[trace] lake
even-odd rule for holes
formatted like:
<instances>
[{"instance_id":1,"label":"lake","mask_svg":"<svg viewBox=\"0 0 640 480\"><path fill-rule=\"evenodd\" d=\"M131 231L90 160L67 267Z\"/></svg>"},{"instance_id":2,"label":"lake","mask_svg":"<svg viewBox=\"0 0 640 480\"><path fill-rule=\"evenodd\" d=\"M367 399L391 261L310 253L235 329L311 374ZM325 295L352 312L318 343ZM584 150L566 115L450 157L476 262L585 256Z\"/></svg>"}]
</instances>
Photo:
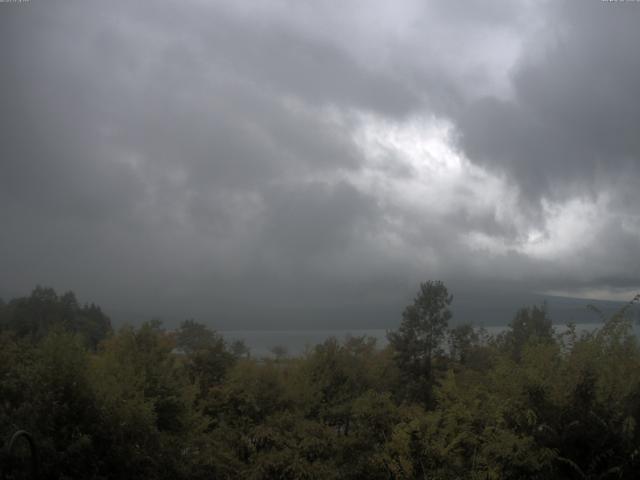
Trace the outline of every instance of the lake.
<instances>
[{"instance_id":1,"label":"lake","mask_svg":"<svg viewBox=\"0 0 640 480\"><path fill-rule=\"evenodd\" d=\"M244 330L220 331L227 341L243 340L250 349L252 356L262 357L267 356L272 356L270 349L275 346L284 346L287 350L289 355L301 355L305 350L323 342L330 337L335 337L341 340L348 336L368 336L376 339L378 346L383 347L388 343L386 337L387 329L344 329L340 330L333 329L329 330ZM578 332L590 331L603 325L599 323L580 323L575 325ZM496 335L505 330L507 326L489 326L484 328L491 335ZM556 332L560 333L566 329L566 325L559 324L554 326ZM640 327L634 323L634 331L636 335L640 335Z\"/></svg>"}]
</instances>

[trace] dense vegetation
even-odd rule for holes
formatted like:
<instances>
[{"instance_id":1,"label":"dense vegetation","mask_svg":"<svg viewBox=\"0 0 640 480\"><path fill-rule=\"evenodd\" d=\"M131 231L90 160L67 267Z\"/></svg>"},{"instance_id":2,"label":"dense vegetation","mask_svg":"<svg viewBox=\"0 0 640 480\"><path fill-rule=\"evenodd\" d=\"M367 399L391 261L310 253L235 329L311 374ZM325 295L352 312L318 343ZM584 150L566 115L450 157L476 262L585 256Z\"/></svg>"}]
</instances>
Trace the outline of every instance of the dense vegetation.
<instances>
[{"instance_id":1,"label":"dense vegetation","mask_svg":"<svg viewBox=\"0 0 640 480\"><path fill-rule=\"evenodd\" d=\"M503 335L492 337L467 325L449 327L451 296L439 281L422 284L414 303L406 308L398 329L389 333L389 346L380 349L370 338L329 339L298 358L254 359L240 342L229 346L220 335L193 320L185 321L177 331L166 331L158 321L112 331L108 318L95 306L80 306L72 293L59 296L51 289L37 288L30 296L0 304L0 438L5 441L18 427L31 431L40 447L43 478L105 479L132 478L167 479L500 479L555 479L637 478L640 462L640 348L624 309L595 331L578 335L574 327L557 335L544 308L522 308Z\"/></svg>"}]
</instances>

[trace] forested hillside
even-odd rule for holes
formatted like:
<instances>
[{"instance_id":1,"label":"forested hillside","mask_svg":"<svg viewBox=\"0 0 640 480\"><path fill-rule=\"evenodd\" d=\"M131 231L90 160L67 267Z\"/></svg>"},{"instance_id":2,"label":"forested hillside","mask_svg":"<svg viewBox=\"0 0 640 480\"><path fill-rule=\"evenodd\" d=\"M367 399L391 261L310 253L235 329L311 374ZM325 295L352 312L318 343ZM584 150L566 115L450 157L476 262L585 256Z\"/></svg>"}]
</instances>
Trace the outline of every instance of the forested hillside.
<instances>
[{"instance_id":1,"label":"forested hillside","mask_svg":"<svg viewBox=\"0 0 640 480\"><path fill-rule=\"evenodd\" d=\"M30 296L0 304L0 441L5 443L18 428L31 432L39 448L41 478L88 479L502 479L554 479L637 478L640 463L640 345L631 331L632 303L604 322L598 330L578 335L573 328L558 336L544 307L528 307L516 312L507 332L494 338L471 326L449 327L452 297L441 282L422 283L414 302L400 313L397 329L389 333L389 345L382 350L369 338L330 339L298 357L253 358L241 342L230 345L217 332L193 320L184 321L176 331L167 331L158 321L112 331L108 317L96 305L81 306L71 292L60 296L50 289L37 288ZM9 457L3 447L2 466L7 474Z\"/></svg>"}]
</instances>

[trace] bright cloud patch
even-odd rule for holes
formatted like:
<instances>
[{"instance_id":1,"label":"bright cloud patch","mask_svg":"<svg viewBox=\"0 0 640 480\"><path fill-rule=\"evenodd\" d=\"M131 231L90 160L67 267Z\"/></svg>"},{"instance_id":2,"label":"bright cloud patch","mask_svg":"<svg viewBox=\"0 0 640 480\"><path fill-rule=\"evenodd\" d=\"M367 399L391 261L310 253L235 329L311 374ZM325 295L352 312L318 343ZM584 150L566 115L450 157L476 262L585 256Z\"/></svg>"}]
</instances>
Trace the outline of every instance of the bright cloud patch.
<instances>
[{"instance_id":1,"label":"bright cloud patch","mask_svg":"<svg viewBox=\"0 0 640 480\"><path fill-rule=\"evenodd\" d=\"M491 173L473 164L454 148L452 140L454 128L448 123L432 117L416 117L401 123L395 123L369 115L363 115L354 137L367 161L361 171L351 175L351 181L361 189L371 193L383 204L396 225L403 225L400 235L406 234L414 228L426 223L443 223L475 225L477 235L491 236L491 231L500 230L503 236L522 229L527 225L527 219L517 212L517 189L507 183L505 179ZM464 228L455 235L467 236Z\"/></svg>"},{"instance_id":2,"label":"bright cloud patch","mask_svg":"<svg viewBox=\"0 0 640 480\"><path fill-rule=\"evenodd\" d=\"M519 277L518 269L526 268L528 273L543 278L554 275L560 267L570 274L584 275L581 265L585 256L597 246L598 240L609 234L612 226L621 225L621 234L638 237L638 218L631 215L621 217L611 206L611 199L605 194L555 201L541 199L541 208L532 210L523 208L518 187L506 178L473 163L454 147L455 126L432 116L414 117L402 122L391 121L369 114L360 114L353 137L365 159L363 167L344 176L360 190L375 198L385 213L385 218L378 236L386 245L422 261L423 267L438 271L444 264L465 263L471 268L495 268L501 275ZM604 260L597 267L603 272L617 269L616 265L607 265ZM522 259L505 269L504 264L515 257Z\"/></svg>"}]
</instances>

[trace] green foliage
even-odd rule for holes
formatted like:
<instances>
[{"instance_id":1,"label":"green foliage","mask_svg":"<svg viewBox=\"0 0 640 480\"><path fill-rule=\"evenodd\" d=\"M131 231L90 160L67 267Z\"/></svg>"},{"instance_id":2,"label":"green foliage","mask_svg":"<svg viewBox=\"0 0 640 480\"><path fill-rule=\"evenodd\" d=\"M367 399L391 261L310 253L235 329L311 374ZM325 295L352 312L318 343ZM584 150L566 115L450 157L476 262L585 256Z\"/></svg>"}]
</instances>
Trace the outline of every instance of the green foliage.
<instances>
[{"instance_id":1,"label":"green foliage","mask_svg":"<svg viewBox=\"0 0 640 480\"><path fill-rule=\"evenodd\" d=\"M436 281L428 281L420 285L420 290L413 303L404 310L402 322L398 331L388 333L388 339L395 353L395 359L403 375L408 398L429 403L431 399L431 391L434 381L434 374L433 370L435 357L442 354L442 343L445 337L449 321L452 315L448 307L452 301L452 297L442 282Z\"/></svg>"},{"instance_id":2,"label":"green foliage","mask_svg":"<svg viewBox=\"0 0 640 480\"><path fill-rule=\"evenodd\" d=\"M442 284L428 282L403 317L403 323L390 346L381 350L371 338L328 339L300 357L257 359L249 357L244 348L229 348L222 337L197 321L185 321L176 332L166 331L158 321L120 329L96 345L64 319L73 319L59 305L75 303L43 290L32 299L0 305L0 443L21 427L32 432L41 450L42 478L101 479L375 479L635 479L640 466L640 346L632 330L630 306L606 321L600 329L579 335L574 328L556 337L546 311L536 307L519 311L506 334L494 339L469 326L457 326L448 331L449 351L441 349L451 298ZM407 382L428 381L430 398L407 395ZM17 318L25 318L26 328L14 323ZM39 305L39 320L30 312Z\"/></svg>"},{"instance_id":3,"label":"green foliage","mask_svg":"<svg viewBox=\"0 0 640 480\"><path fill-rule=\"evenodd\" d=\"M472 325L468 324L464 324L455 327L449 330L449 356L454 360L462 364L467 364L472 357L474 352L480 344L480 337Z\"/></svg>"},{"instance_id":4,"label":"green foliage","mask_svg":"<svg viewBox=\"0 0 640 480\"><path fill-rule=\"evenodd\" d=\"M549 342L553 339L554 332L551 319L550 320L545 304L540 307L535 306L528 308L523 308L518 311L509 325L508 331L504 335L502 339L506 347L514 358L520 358L523 349L528 342Z\"/></svg>"},{"instance_id":5,"label":"green foliage","mask_svg":"<svg viewBox=\"0 0 640 480\"><path fill-rule=\"evenodd\" d=\"M13 299L9 303L0 305L0 331L10 331L19 337L38 342L50 332L55 331L72 333L81 335L90 348L95 349L100 341L106 338L112 331L109 318L94 304L80 306L73 292L67 292L59 297L53 289L37 286L29 296Z\"/></svg>"},{"instance_id":6,"label":"green foliage","mask_svg":"<svg viewBox=\"0 0 640 480\"><path fill-rule=\"evenodd\" d=\"M181 323L175 334L176 347L186 354L206 349L223 341L222 338L204 324L199 323L192 319L188 319Z\"/></svg>"},{"instance_id":7,"label":"green foliage","mask_svg":"<svg viewBox=\"0 0 640 480\"><path fill-rule=\"evenodd\" d=\"M206 396L209 389L221 383L229 368L235 363L238 355L228 348L227 344L221 336L206 326L192 320L182 322L175 336L177 348L185 355L185 366L191 380L199 386L201 396ZM236 346L237 354L243 354L241 346Z\"/></svg>"}]
</instances>

